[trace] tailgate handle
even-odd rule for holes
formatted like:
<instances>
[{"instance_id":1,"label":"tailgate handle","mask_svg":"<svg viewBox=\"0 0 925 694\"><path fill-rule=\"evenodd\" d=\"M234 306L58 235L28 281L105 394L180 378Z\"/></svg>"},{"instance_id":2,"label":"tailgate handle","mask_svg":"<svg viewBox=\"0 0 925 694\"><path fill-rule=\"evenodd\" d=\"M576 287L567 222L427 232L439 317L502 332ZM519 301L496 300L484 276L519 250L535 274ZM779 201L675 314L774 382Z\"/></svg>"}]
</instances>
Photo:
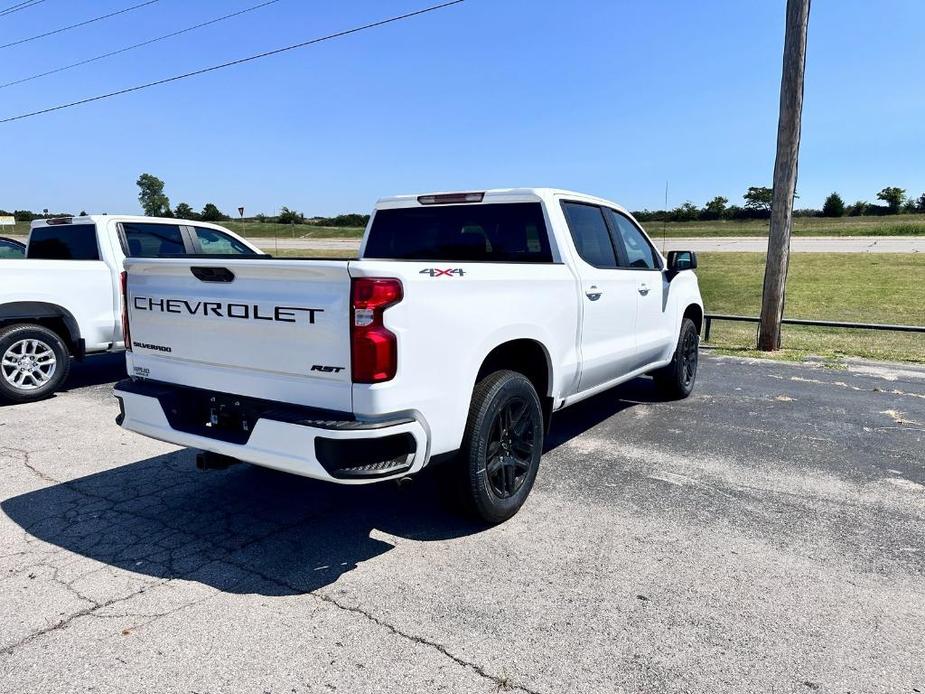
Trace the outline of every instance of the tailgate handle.
<instances>
[{"instance_id":1,"label":"tailgate handle","mask_svg":"<svg viewBox=\"0 0 925 694\"><path fill-rule=\"evenodd\" d=\"M191 267L190 269L193 275L202 282L219 282L228 283L234 281L235 277L231 271L223 267Z\"/></svg>"}]
</instances>

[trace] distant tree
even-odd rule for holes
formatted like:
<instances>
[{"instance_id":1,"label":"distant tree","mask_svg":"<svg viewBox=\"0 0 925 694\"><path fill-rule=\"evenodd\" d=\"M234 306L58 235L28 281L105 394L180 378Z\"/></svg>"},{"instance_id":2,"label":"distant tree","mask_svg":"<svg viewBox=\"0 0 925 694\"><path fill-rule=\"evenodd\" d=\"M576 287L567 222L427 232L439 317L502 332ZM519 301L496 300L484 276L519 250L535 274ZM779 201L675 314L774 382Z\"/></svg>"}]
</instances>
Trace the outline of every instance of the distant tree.
<instances>
[{"instance_id":1,"label":"distant tree","mask_svg":"<svg viewBox=\"0 0 925 694\"><path fill-rule=\"evenodd\" d=\"M174 211L174 216L179 219L196 220L200 219L200 215L194 211L192 207L187 202L181 202L176 207Z\"/></svg>"},{"instance_id":2,"label":"distant tree","mask_svg":"<svg viewBox=\"0 0 925 694\"><path fill-rule=\"evenodd\" d=\"M696 220L699 216L699 208L690 201L686 201L681 205L673 210L672 209L671 217L672 221L684 222Z\"/></svg>"},{"instance_id":3,"label":"distant tree","mask_svg":"<svg viewBox=\"0 0 925 694\"><path fill-rule=\"evenodd\" d=\"M826 198L822 208L822 217L840 217L845 215L845 205L843 200L837 192L834 192Z\"/></svg>"},{"instance_id":4,"label":"distant tree","mask_svg":"<svg viewBox=\"0 0 925 694\"><path fill-rule=\"evenodd\" d=\"M925 212L925 192L916 200L916 208L918 212Z\"/></svg>"},{"instance_id":5,"label":"distant tree","mask_svg":"<svg viewBox=\"0 0 925 694\"><path fill-rule=\"evenodd\" d=\"M225 220L229 218L217 208L217 206L212 203L206 203L203 208L199 218L204 221L215 222Z\"/></svg>"},{"instance_id":6,"label":"distant tree","mask_svg":"<svg viewBox=\"0 0 925 694\"><path fill-rule=\"evenodd\" d=\"M865 201L858 200L852 205L848 206L847 211L848 216L861 216L865 214L870 204Z\"/></svg>"},{"instance_id":7,"label":"distant tree","mask_svg":"<svg viewBox=\"0 0 925 694\"><path fill-rule=\"evenodd\" d=\"M906 199L901 208L902 213L907 214L915 213L917 209L917 204L915 199L910 197Z\"/></svg>"},{"instance_id":8,"label":"distant tree","mask_svg":"<svg viewBox=\"0 0 925 694\"><path fill-rule=\"evenodd\" d=\"M720 219L724 217L727 209L728 199L722 196L716 196L706 203L701 212L701 219Z\"/></svg>"},{"instance_id":9,"label":"distant tree","mask_svg":"<svg viewBox=\"0 0 925 694\"><path fill-rule=\"evenodd\" d=\"M773 195L773 189L769 187L759 187L751 186L743 196L746 208L763 212L770 212Z\"/></svg>"},{"instance_id":10,"label":"distant tree","mask_svg":"<svg viewBox=\"0 0 925 694\"><path fill-rule=\"evenodd\" d=\"M901 206L905 199L906 190L898 187L886 187L877 194L877 198L887 203L891 213L895 214L899 212Z\"/></svg>"},{"instance_id":11,"label":"distant tree","mask_svg":"<svg viewBox=\"0 0 925 694\"><path fill-rule=\"evenodd\" d=\"M13 214L15 221L20 222L30 222L42 216L27 210L15 210Z\"/></svg>"},{"instance_id":12,"label":"distant tree","mask_svg":"<svg viewBox=\"0 0 925 694\"><path fill-rule=\"evenodd\" d=\"M147 173L142 173L139 177L136 182L139 188L139 192L138 199L146 216L172 216L168 197L164 193L164 182L155 176Z\"/></svg>"},{"instance_id":13,"label":"distant tree","mask_svg":"<svg viewBox=\"0 0 925 694\"><path fill-rule=\"evenodd\" d=\"M82 210L79 216L87 216L87 212L84 210Z\"/></svg>"},{"instance_id":14,"label":"distant tree","mask_svg":"<svg viewBox=\"0 0 925 694\"><path fill-rule=\"evenodd\" d=\"M260 222L258 223L263 223L267 222L268 218L265 214L260 213L254 216L255 221Z\"/></svg>"},{"instance_id":15,"label":"distant tree","mask_svg":"<svg viewBox=\"0 0 925 694\"><path fill-rule=\"evenodd\" d=\"M304 215L296 211L283 206L277 221L281 224L300 224L304 223Z\"/></svg>"}]
</instances>

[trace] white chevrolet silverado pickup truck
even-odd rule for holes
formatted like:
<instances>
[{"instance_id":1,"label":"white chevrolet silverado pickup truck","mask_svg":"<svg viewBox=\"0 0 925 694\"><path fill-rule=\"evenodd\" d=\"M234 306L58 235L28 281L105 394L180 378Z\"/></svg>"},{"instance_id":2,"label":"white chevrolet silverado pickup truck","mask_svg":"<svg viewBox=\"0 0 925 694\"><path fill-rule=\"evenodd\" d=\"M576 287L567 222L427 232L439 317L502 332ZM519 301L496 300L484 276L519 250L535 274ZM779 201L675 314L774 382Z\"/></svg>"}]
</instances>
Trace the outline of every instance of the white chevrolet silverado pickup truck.
<instances>
[{"instance_id":1,"label":"white chevrolet silverado pickup truck","mask_svg":"<svg viewBox=\"0 0 925 694\"><path fill-rule=\"evenodd\" d=\"M92 353L122 350L120 278L126 256L146 257L206 253L253 255L262 252L228 230L206 222L147 217L94 215L40 220L32 222L24 259L0 259L0 401L29 402L52 395L66 380L72 355L78 359Z\"/></svg>"},{"instance_id":2,"label":"white chevrolet silverado pickup truck","mask_svg":"<svg viewBox=\"0 0 925 694\"><path fill-rule=\"evenodd\" d=\"M473 511L488 523L510 518L526 500L537 474L545 433L554 412L641 374L652 374L667 397L687 397L694 385L703 312L692 251L676 251L663 258L634 219L620 206L596 197L552 189L509 189L483 192L391 197L378 201L356 259L127 259L126 330L131 335L127 363L129 378L114 387L121 409L117 422L130 431L214 454L331 482L354 484L414 475L432 461L447 461Z\"/></svg>"}]
</instances>

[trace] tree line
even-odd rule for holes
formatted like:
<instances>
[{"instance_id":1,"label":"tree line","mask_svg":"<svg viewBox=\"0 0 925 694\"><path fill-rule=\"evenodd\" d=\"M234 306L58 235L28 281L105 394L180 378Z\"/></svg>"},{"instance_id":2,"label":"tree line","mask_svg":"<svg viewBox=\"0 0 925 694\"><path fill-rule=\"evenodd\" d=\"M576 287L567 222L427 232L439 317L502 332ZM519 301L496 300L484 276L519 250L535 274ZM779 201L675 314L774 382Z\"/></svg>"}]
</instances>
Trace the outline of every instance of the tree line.
<instances>
[{"instance_id":1,"label":"tree line","mask_svg":"<svg viewBox=\"0 0 925 694\"><path fill-rule=\"evenodd\" d=\"M689 201L669 210L642 210L631 213L640 221L669 221L673 222L766 219L770 217L773 190L769 187L752 186L744 193L742 205L730 205L727 197L717 195L700 207ZM861 200L848 205L836 191L827 197L821 209L804 208L794 210L794 216L815 217L876 216L912 213L925 213L925 192L916 198L908 197L905 189L889 185L877 193L876 198L884 204L876 204ZM213 203L206 203L198 213L185 201L172 208L162 180L150 173L141 173L136 182L139 188L138 199L146 216L167 217L214 222L225 221L231 219ZM262 223L299 224L339 227L363 227L368 223L369 215L354 213L328 217L307 217L302 213L283 205L279 214L274 216L259 214L249 219ZM27 222L37 219L67 216L73 216L68 213L51 213L46 209L40 213L27 210L0 211L0 215L13 215L18 222Z\"/></svg>"},{"instance_id":2,"label":"tree line","mask_svg":"<svg viewBox=\"0 0 925 694\"><path fill-rule=\"evenodd\" d=\"M766 219L770 218L773 188L751 185L743 196L744 205L730 205L726 197L716 196L700 207L688 201L670 210L644 210L631 213L640 221L669 221L673 222L731 220ZM831 193L826 199L821 209L805 208L794 210L794 216L813 217L870 216L891 215L909 213L925 213L925 192L917 198L908 197L905 189L889 185L876 194L876 198L886 204L874 204L863 200L847 205L837 192Z\"/></svg>"}]
</instances>

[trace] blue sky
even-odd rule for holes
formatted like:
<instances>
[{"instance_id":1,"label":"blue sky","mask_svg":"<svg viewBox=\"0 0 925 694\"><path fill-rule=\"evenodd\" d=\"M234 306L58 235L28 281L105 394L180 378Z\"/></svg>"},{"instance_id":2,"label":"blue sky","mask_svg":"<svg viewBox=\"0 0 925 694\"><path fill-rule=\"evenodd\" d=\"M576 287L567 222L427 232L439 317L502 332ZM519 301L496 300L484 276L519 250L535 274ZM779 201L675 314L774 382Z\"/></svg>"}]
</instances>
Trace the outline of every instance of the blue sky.
<instances>
[{"instance_id":1,"label":"blue sky","mask_svg":"<svg viewBox=\"0 0 925 694\"><path fill-rule=\"evenodd\" d=\"M146 171L165 179L172 204L216 202L227 213L244 204L249 213L275 213L282 204L313 215L365 210L381 195L425 191L535 185L571 188L612 198L633 209L663 207L665 178L670 180L669 206L722 194L738 204L747 185L769 185L774 158L784 11L784 0L625 1L621 0L468 0L464 4L404 22L185 81L0 126L0 207L119 213L138 212L136 177ZM925 92L920 83L925 57L925 1L814 0L810 25L798 206L819 206L827 193L837 189L847 201L870 199L884 186L896 184L916 196L925 191ZM429 0L356 0L337 2L282 0L255 12L120 56L0 91L0 118L188 71L422 7ZM252 5L259 0L163 0L153 5L67 33L0 50L0 83L106 52ZM35 7L0 18L0 44L131 5L139 0L46 0Z\"/></svg>"}]
</instances>

